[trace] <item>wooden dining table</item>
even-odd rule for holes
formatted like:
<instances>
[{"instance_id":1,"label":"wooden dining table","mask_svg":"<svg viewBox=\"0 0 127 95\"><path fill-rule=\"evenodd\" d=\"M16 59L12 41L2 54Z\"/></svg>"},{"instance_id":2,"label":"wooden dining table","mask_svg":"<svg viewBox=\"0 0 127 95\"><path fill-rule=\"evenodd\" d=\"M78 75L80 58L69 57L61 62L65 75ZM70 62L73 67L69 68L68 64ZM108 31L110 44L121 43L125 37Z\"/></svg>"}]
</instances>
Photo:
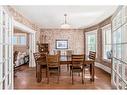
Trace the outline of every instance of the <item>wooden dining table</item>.
<instances>
[{"instance_id":1,"label":"wooden dining table","mask_svg":"<svg viewBox=\"0 0 127 95\"><path fill-rule=\"evenodd\" d=\"M88 65L90 66L90 78L91 76L90 80L93 81L94 81L94 77L95 73L94 68L95 68L94 64L94 60L90 59L87 57L86 57L83 64L84 64L84 67ZM69 67L71 63L72 65L71 56L62 55L61 57L60 55L60 65L66 64L67 66L67 70L69 70ZM41 65L44 65L42 64L37 64L37 71L36 69L37 73L37 82L41 82L42 78L42 76Z\"/></svg>"}]
</instances>

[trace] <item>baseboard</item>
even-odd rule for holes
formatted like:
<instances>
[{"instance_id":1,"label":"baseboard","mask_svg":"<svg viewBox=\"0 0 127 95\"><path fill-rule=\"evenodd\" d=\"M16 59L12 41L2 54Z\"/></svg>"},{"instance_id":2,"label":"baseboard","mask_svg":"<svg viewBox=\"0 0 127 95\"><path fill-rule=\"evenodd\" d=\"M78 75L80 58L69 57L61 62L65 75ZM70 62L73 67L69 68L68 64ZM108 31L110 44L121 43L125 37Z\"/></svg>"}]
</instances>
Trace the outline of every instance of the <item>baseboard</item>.
<instances>
[{"instance_id":1,"label":"baseboard","mask_svg":"<svg viewBox=\"0 0 127 95\"><path fill-rule=\"evenodd\" d=\"M100 68L109 73L110 75L111 73L111 68L108 67L102 64L95 62L95 66Z\"/></svg>"}]
</instances>

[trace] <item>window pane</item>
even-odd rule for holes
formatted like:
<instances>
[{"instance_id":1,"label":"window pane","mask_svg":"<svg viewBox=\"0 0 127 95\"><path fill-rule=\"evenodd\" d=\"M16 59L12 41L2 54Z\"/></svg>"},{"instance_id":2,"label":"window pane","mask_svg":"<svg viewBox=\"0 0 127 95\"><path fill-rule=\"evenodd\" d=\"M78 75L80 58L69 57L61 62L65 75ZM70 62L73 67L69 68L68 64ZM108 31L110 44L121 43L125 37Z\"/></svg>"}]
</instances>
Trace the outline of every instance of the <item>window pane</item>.
<instances>
[{"instance_id":1,"label":"window pane","mask_svg":"<svg viewBox=\"0 0 127 95\"><path fill-rule=\"evenodd\" d=\"M17 44L17 36L13 36L13 44Z\"/></svg>"},{"instance_id":2,"label":"window pane","mask_svg":"<svg viewBox=\"0 0 127 95\"><path fill-rule=\"evenodd\" d=\"M116 36L115 34L116 38L116 43L121 43L121 28L116 31Z\"/></svg>"},{"instance_id":3,"label":"window pane","mask_svg":"<svg viewBox=\"0 0 127 95\"><path fill-rule=\"evenodd\" d=\"M123 61L127 63L127 44L122 44L122 61Z\"/></svg>"},{"instance_id":4,"label":"window pane","mask_svg":"<svg viewBox=\"0 0 127 95\"><path fill-rule=\"evenodd\" d=\"M114 57L113 59L113 70L116 71L117 71L117 67L118 59L117 61Z\"/></svg>"},{"instance_id":5,"label":"window pane","mask_svg":"<svg viewBox=\"0 0 127 95\"><path fill-rule=\"evenodd\" d=\"M107 31L105 31L105 41L106 39L105 43L106 42L105 44L111 44L111 29L107 29Z\"/></svg>"},{"instance_id":6,"label":"window pane","mask_svg":"<svg viewBox=\"0 0 127 95\"><path fill-rule=\"evenodd\" d=\"M96 51L96 39L95 35L91 34L93 35L88 35L88 51Z\"/></svg>"},{"instance_id":7,"label":"window pane","mask_svg":"<svg viewBox=\"0 0 127 95\"><path fill-rule=\"evenodd\" d=\"M111 59L111 26L109 26L103 29L103 58L105 59L109 59L107 60Z\"/></svg>"},{"instance_id":8,"label":"window pane","mask_svg":"<svg viewBox=\"0 0 127 95\"><path fill-rule=\"evenodd\" d=\"M122 51L121 45L116 45L116 57L119 59L121 59L121 49Z\"/></svg>"},{"instance_id":9,"label":"window pane","mask_svg":"<svg viewBox=\"0 0 127 95\"><path fill-rule=\"evenodd\" d=\"M122 35L122 41L123 43L127 43L127 24L123 26Z\"/></svg>"},{"instance_id":10,"label":"window pane","mask_svg":"<svg viewBox=\"0 0 127 95\"><path fill-rule=\"evenodd\" d=\"M20 36L19 42L20 41L19 43L22 45L26 45L26 37L24 36Z\"/></svg>"}]
</instances>

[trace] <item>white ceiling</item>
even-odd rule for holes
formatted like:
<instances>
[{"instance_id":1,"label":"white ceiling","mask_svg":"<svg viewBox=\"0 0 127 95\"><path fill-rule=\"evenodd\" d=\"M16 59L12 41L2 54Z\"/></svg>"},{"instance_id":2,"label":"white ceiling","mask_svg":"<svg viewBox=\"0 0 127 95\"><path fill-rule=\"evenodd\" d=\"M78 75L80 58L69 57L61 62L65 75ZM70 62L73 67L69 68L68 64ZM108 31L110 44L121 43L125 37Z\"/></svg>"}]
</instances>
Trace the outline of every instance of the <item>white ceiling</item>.
<instances>
[{"instance_id":1,"label":"white ceiling","mask_svg":"<svg viewBox=\"0 0 127 95\"><path fill-rule=\"evenodd\" d=\"M74 28L82 28L90 26L100 22L108 17L114 13L117 7L118 6L108 6L104 5L106 6L12 6L15 8L22 14L38 25L42 28L59 28L62 23L63 25L64 21L64 14L67 13L67 22Z\"/></svg>"}]
</instances>

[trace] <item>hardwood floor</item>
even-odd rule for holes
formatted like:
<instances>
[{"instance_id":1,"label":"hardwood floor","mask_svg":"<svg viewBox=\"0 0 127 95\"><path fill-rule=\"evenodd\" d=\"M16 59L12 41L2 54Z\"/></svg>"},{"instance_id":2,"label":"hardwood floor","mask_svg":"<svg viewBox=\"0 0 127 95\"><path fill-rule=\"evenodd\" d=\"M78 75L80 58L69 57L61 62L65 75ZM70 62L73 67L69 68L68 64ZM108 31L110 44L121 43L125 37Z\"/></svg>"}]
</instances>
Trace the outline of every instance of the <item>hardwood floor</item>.
<instances>
[{"instance_id":1,"label":"hardwood floor","mask_svg":"<svg viewBox=\"0 0 127 95\"><path fill-rule=\"evenodd\" d=\"M41 83L37 83L36 80L35 72L35 68L29 68L28 65L23 65L25 66L22 66L17 70L16 75L14 78L14 89L101 89L99 90L104 89L114 89L111 86L111 81L110 83L111 78L110 74L109 74L106 72L96 67L95 70L95 81L93 82L92 83L89 79L89 73L87 70L86 72L84 80L84 82L86 83L82 84L81 77L77 74L75 74L74 79L74 85L71 84L72 80L71 82L71 76L69 75L69 71L67 71L66 65L62 65L61 68L61 72L59 85L57 82L57 76L54 75L54 74L51 76L49 84L47 84L47 80L45 76L45 71L43 71L43 75L42 75L43 77Z\"/></svg>"}]
</instances>

